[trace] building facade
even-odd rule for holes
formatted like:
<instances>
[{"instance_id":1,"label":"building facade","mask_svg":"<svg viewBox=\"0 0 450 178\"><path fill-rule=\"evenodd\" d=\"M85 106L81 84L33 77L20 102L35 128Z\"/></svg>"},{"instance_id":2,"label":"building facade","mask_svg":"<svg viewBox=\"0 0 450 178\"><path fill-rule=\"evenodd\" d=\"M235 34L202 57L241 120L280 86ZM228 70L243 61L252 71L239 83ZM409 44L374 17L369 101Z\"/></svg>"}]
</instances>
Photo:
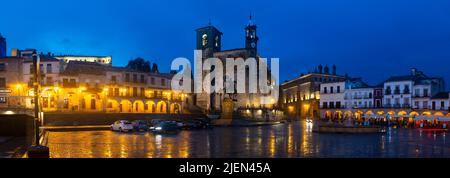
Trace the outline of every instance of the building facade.
<instances>
[{"instance_id":1,"label":"building facade","mask_svg":"<svg viewBox=\"0 0 450 178\"><path fill-rule=\"evenodd\" d=\"M76 61L62 61L49 55L40 55L41 86L40 90L41 100L40 100L43 112L95 112L118 113L170 113L175 114L184 112L185 102L187 95L182 93L178 93L171 90L171 79L174 74L164 73L150 73L133 70L123 67L115 67L94 62ZM4 111L10 111L16 108L29 109L33 109L34 105L33 92L33 75L32 60L28 58L12 57L0 58L0 108Z\"/></svg>"},{"instance_id":2,"label":"building facade","mask_svg":"<svg viewBox=\"0 0 450 178\"><path fill-rule=\"evenodd\" d=\"M325 83L321 85L321 118L354 118L358 119L365 118L395 118L408 119L411 121L412 117L420 116L421 117L446 117L450 116L450 97L449 92L444 91L444 79L437 77L429 77L414 67L409 75L391 77L382 84L372 87L366 84L360 79L348 79L344 82L337 82ZM339 86L345 86L344 91L340 93L335 92L331 94L332 87L335 88ZM340 103L345 103L343 107Z\"/></svg>"},{"instance_id":3,"label":"building facade","mask_svg":"<svg viewBox=\"0 0 450 178\"><path fill-rule=\"evenodd\" d=\"M302 118L300 119L309 118L319 118L320 108L320 99L322 98L320 90L320 85L324 83L330 82L334 82L343 81L345 77L336 74L336 66L333 67L331 72L328 67L323 68L320 64L314 71L307 74L299 77L293 80L287 81L282 84L280 88L280 105L284 112L287 117L292 118Z\"/></svg>"},{"instance_id":4,"label":"building facade","mask_svg":"<svg viewBox=\"0 0 450 178\"><path fill-rule=\"evenodd\" d=\"M254 58L257 62L256 70L258 70L260 57L257 50L257 43L259 39L256 32L257 26L250 21L250 22L245 28L245 47L236 49L226 50L222 50L222 46L221 42L223 33L219 31L216 27L210 25L196 30L196 49L202 51L202 62L209 58L215 58L220 60L223 65L224 78L233 78L237 81L237 70L234 70L234 77L230 76L226 76L227 67L225 66L227 58L241 58L245 60L249 58ZM273 109L278 104L274 98L271 104L262 104L261 98L264 96L270 96L270 94L262 94L259 89L256 94L248 92L249 88L250 77L248 73L250 69L248 68L255 66L247 66L246 71L245 84L246 92L242 93L228 94L224 91L209 94L204 91L201 93L195 95L195 105L197 106L206 112L222 111L223 101L226 97L234 101L234 111L253 109ZM267 82L273 85L270 72L269 71ZM209 74L212 72L207 71L203 71L203 77ZM226 86L226 80L224 80L224 86ZM214 78L212 83L215 84L215 80ZM258 82L259 77L258 75L257 80Z\"/></svg>"}]
</instances>

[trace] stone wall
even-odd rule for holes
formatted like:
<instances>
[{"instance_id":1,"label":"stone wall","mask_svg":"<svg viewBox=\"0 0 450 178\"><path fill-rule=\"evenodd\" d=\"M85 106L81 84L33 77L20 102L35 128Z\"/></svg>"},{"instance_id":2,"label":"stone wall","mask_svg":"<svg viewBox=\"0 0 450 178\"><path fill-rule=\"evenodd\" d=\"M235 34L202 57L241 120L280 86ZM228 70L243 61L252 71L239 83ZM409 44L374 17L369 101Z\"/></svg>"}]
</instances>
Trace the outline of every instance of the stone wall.
<instances>
[{"instance_id":1,"label":"stone wall","mask_svg":"<svg viewBox=\"0 0 450 178\"><path fill-rule=\"evenodd\" d=\"M206 118L206 116L202 114L145 114L113 113L54 113L45 113L44 118L44 126L72 126L95 125L109 125L118 120L131 120L129 121L138 120L145 120L150 121L154 119L171 120L184 120L200 118Z\"/></svg>"}]
</instances>

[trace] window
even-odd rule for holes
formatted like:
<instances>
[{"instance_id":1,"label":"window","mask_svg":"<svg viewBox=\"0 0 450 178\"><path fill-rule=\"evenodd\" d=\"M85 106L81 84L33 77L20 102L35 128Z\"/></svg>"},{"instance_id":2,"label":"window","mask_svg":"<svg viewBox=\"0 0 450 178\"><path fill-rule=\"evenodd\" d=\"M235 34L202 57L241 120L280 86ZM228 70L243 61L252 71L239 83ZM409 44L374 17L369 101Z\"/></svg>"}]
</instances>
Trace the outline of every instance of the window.
<instances>
[{"instance_id":1,"label":"window","mask_svg":"<svg viewBox=\"0 0 450 178\"><path fill-rule=\"evenodd\" d=\"M144 75L140 75L140 83L145 83L145 76Z\"/></svg>"},{"instance_id":2,"label":"window","mask_svg":"<svg viewBox=\"0 0 450 178\"><path fill-rule=\"evenodd\" d=\"M33 74L34 72L34 68L33 64L30 64L29 67L30 71L29 69L30 74Z\"/></svg>"},{"instance_id":3,"label":"window","mask_svg":"<svg viewBox=\"0 0 450 178\"><path fill-rule=\"evenodd\" d=\"M47 77L46 80L46 85L48 86L52 86L53 84L53 78L51 77Z\"/></svg>"},{"instance_id":4,"label":"window","mask_svg":"<svg viewBox=\"0 0 450 178\"><path fill-rule=\"evenodd\" d=\"M140 90L140 96L143 97L145 96L145 88L141 87Z\"/></svg>"},{"instance_id":5,"label":"window","mask_svg":"<svg viewBox=\"0 0 450 178\"><path fill-rule=\"evenodd\" d=\"M328 108L328 103L327 102L323 102L322 108L326 108L324 109Z\"/></svg>"},{"instance_id":6,"label":"window","mask_svg":"<svg viewBox=\"0 0 450 178\"><path fill-rule=\"evenodd\" d=\"M333 109L334 107L334 102L330 102L329 105L329 107Z\"/></svg>"},{"instance_id":7,"label":"window","mask_svg":"<svg viewBox=\"0 0 450 178\"><path fill-rule=\"evenodd\" d=\"M48 74L52 73L52 64L47 64L46 67L46 73L50 73Z\"/></svg>"},{"instance_id":8,"label":"window","mask_svg":"<svg viewBox=\"0 0 450 178\"><path fill-rule=\"evenodd\" d=\"M116 76L111 76L111 81L112 83L116 83L117 81L117 80Z\"/></svg>"},{"instance_id":9,"label":"window","mask_svg":"<svg viewBox=\"0 0 450 178\"><path fill-rule=\"evenodd\" d=\"M125 78L125 82L130 82L130 74L128 73L126 73Z\"/></svg>"},{"instance_id":10,"label":"window","mask_svg":"<svg viewBox=\"0 0 450 178\"><path fill-rule=\"evenodd\" d=\"M327 94L327 87L324 87L323 92L323 93Z\"/></svg>"},{"instance_id":11,"label":"window","mask_svg":"<svg viewBox=\"0 0 450 178\"><path fill-rule=\"evenodd\" d=\"M6 88L6 79L4 78L0 78L0 88Z\"/></svg>"},{"instance_id":12,"label":"window","mask_svg":"<svg viewBox=\"0 0 450 178\"><path fill-rule=\"evenodd\" d=\"M404 88L404 92L402 93L406 94L410 94L410 90L409 87L410 89L409 85L405 85Z\"/></svg>"},{"instance_id":13,"label":"window","mask_svg":"<svg viewBox=\"0 0 450 178\"><path fill-rule=\"evenodd\" d=\"M95 110L96 108L96 103L95 99L91 99L91 105L90 103L91 109L91 110Z\"/></svg>"},{"instance_id":14,"label":"window","mask_svg":"<svg viewBox=\"0 0 450 178\"><path fill-rule=\"evenodd\" d=\"M340 86L337 86L337 93L338 93L342 92L340 90Z\"/></svg>"},{"instance_id":15,"label":"window","mask_svg":"<svg viewBox=\"0 0 450 178\"><path fill-rule=\"evenodd\" d=\"M420 89L415 89L415 94L413 94L417 97L421 96L420 95Z\"/></svg>"},{"instance_id":16,"label":"window","mask_svg":"<svg viewBox=\"0 0 450 178\"><path fill-rule=\"evenodd\" d=\"M137 97L138 96L137 91L137 87L133 87L133 97Z\"/></svg>"},{"instance_id":17,"label":"window","mask_svg":"<svg viewBox=\"0 0 450 178\"><path fill-rule=\"evenodd\" d=\"M133 82L136 83L137 83L138 79L137 78L137 74L133 74Z\"/></svg>"},{"instance_id":18,"label":"window","mask_svg":"<svg viewBox=\"0 0 450 178\"><path fill-rule=\"evenodd\" d=\"M429 91L428 93L428 89L424 89L423 92L423 97L428 97Z\"/></svg>"},{"instance_id":19,"label":"window","mask_svg":"<svg viewBox=\"0 0 450 178\"><path fill-rule=\"evenodd\" d=\"M162 86L166 86L166 80L165 79L161 79L161 84Z\"/></svg>"},{"instance_id":20,"label":"window","mask_svg":"<svg viewBox=\"0 0 450 178\"><path fill-rule=\"evenodd\" d=\"M330 93L334 93L334 87L330 87Z\"/></svg>"},{"instance_id":21,"label":"window","mask_svg":"<svg viewBox=\"0 0 450 178\"><path fill-rule=\"evenodd\" d=\"M155 78L153 77L151 77L151 85L155 85Z\"/></svg>"},{"instance_id":22,"label":"window","mask_svg":"<svg viewBox=\"0 0 450 178\"><path fill-rule=\"evenodd\" d=\"M423 101L423 109L428 109L429 105L428 107L428 101Z\"/></svg>"},{"instance_id":23,"label":"window","mask_svg":"<svg viewBox=\"0 0 450 178\"><path fill-rule=\"evenodd\" d=\"M336 108L339 109L341 108L341 102L336 102Z\"/></svg>"},{"instance_id":24,"label":"window","mask_svg":"<svg viewBox=\"0 0 450 178\"><path fill-rule=\"evenodd\" d=\"M443 109L445 108L445 102L443 101L442 100L440 105L442 110Z\"/></svg>"},{"instance_id":25,"label":"window","mask_svg":"<svg viewBox=\"0 0 450 178\"><path fill-rule=\"evenodd\" d=\"M0 103L7 103L7 97L0 97Z\"/></svg>"}]
</instances>

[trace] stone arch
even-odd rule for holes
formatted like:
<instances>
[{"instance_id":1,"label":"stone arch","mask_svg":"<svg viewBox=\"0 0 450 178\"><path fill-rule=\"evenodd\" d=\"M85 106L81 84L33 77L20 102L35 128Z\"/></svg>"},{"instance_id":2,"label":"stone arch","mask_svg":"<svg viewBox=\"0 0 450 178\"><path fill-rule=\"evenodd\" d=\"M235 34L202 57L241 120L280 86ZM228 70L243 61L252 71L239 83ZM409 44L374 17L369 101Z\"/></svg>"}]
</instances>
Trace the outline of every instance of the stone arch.
<instances>
[{"instance_id":1,"label":"stone arch","mask_svg":"<svg viewBox=\"0 0 450 178\"><path fill-rule=\"evenodd\" d=\"M145 104L146 106L145 108L145 112L150 113L155 113L156 111L156 103L154 101L150 100L151 101L147 101Z\"/></svg>"},{"instance_id":2,"label":"stone arch","mask_svg":"<svg viewBox=\"0 0 450 178\"><path fill-rule=\"evenodd\" d=\"M134 100L133 107L133 111L131 112L142 113L144 112L144 102L140 100L136 100L135 102Z\"/></svg>"},{"instance_id":3,"label":"stone arch","mask_svg":"<svg viewBox=\"0 0 450 178\"><path fill-rule=\"evenodd\" d=\"M167 103L163 101L159 101L157 104L156 109L156 113L167 113Z\"/></svg>"},{"instance_id":4,"label":"stone arch","mask_svg":"<svg viewBox=\"0 0 450 178\"><path fill-rule=\"evenodd\" d=\"M170 113L174 113L176 114L181 113L181 111L182 109L180 104L178 103L172 103L170 106Z\"/></svg>"},{"instance_id":5,"label":"stone arch","mask_svg":"<svg viewBox=\"0 0 450 178\"><path fill-rule=\"evenodd\" d=\"M431 116L432 115L431 112L427 111L426 111L421 114L424 116Z\"/></svg>"},{"instance_id":6,"label":"stone arch","mask_svg":"<svg viewBox=\"0 0 450 178\"><path fill-rule=\"evenodd\" d=\"M383 111L378 111L377 114L380 115L385 115L385 112Z\"/></svg>"},{"instance_id":7,"label":"stone arch","mask_svg":"<svg viewBox=\"0 0 450 178\"><path fill-rule=\"evenodd\" d=\"M122 100L119 105L119 111L122 113L127 113L132 112L132 104L130 100Z\"/></svg>"},{"instance_id":8,"label":"stone arch","mask_svg":"<svg viewBox=\"0 0 450 178\"><path fill-rule=\"evenodd\" d=\"M112 99L108 99L107 103L106 104L106 108L107 112L119 112L120 110L120 103L116 100Z\"/></svg>"}]
</instances>

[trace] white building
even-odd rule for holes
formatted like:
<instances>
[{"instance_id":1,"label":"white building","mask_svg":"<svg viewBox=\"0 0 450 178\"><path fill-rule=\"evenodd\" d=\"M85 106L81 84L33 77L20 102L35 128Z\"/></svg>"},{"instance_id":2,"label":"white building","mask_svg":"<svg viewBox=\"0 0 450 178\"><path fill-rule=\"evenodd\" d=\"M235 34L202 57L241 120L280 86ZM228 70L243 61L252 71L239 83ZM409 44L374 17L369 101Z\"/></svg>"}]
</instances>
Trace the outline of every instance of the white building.
<instances>
[{"instance_id":1,"label":"white building","mask_svg":"<svg viewBox=\"0 0 450 178\"><path fill-rule=\"evenodd\" d=\"M343 82L337 82L325 83L321 84L320 103L321 108L326 109L343 109L366 108L372 108L374 99L373 98L374 88L370 86L363 82L361 78L348 78Z\"/></svg>"},{"instance_id":2,"label":"white building","mask_svg":"<svg viewBox=\"0 0 450 178\"><path fill-rule=\"evenodd\" d=\"M368 86L364 86L360 88L352 88L346 89L345 93L345 97L346 103L347 108L373 108L374 106L373 102L374 100L373 98L374 88Z\"/></svg>"},{"instance_id":3,"label":"white building","mask_svg":"<svg viewBox=\"0 0 450 178\"><path fill-rule=\"evenodd\" d=\"M444 91L444 82L442 78L427 77L424 73L413 68L410 75L402 76L395 76L388 79L384 84L384 108L403 108L424 109L428 109L430 106L430 101L431 97L440 92Z\"/></svg>"},{"instance_id":4,"label":"white building","mask_svg":"<svg viewBox=\"0 0 450 178\"><path fill-rule=\"evenodd\" d=\"M439 111L450 111L450 93L448 92L441 92L431 97L431 105L430 109L432 110Z\"/></svg>"},{"instance_id":5,"label":"white building","mask_svg":"<svg viewBox=\"0 0 450 178\"><path fill-rule=\"evenodd\" d=\"M335 109L345 108L345 92L344 94L345 88L345 83L347 82L332 82L328 83L322 83L320 86L320 108L325 109Z\"/></svg>"}]
</instances>

